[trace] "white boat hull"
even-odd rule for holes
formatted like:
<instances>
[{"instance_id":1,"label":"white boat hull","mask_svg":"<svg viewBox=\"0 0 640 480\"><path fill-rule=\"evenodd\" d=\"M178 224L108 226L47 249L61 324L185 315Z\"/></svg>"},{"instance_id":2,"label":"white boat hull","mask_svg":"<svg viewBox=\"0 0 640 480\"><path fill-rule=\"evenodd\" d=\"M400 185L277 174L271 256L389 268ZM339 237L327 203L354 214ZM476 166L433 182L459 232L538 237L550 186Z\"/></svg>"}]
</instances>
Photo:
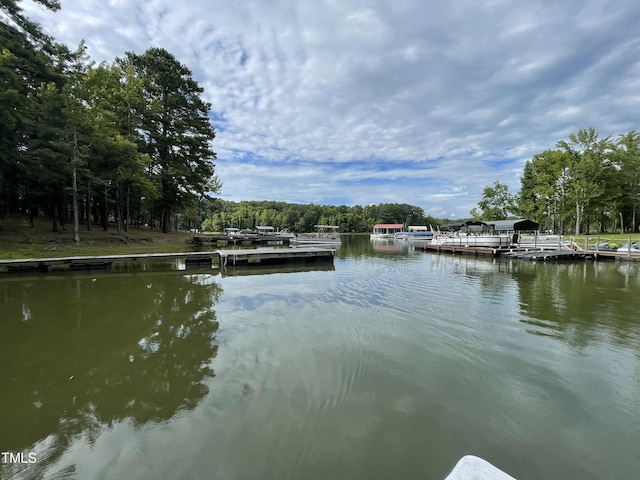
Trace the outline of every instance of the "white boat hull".
<instances>
[{"instance_id":1,"label":"white boat hull","mask_svg":"<svg viewBox=\"0 0 640 480\"><path fill-rule=\"evenodd\" d=\"M462 235L458 236L440 236L434 237L431 243L434 244L446 246L480 247L492 248L502 246L507 246L511 244L511 237L507 236L489 235L485 236L481 235Z\"/></svg>"},{"instance_id":2,"label":"white boat hull","mask_svg":"<svg viewBox=\"0 0 640 480\"><path fill-rule=\"evenodd\" d=\"M290 244L303 245L340 245L341 241L340 237L298 237L290 239Z\"/></svg>"},{"instance_id":3,"label":"white boat hull","mask_svg":"<svg viewBox=\"0 0 640 480\"><path fill-rule=\"evenodd\" d=\"M628 247L622 246L620 247L618 247L617 252L619 253L623 253L640 254L640 249L636 248L633 248L633 246L630 250Z\"/></svg>"},{"instance_id":4,"label":"white boat hull","mask_svg":"<svg viewBox=\"0 0 640 480\"><path fill-rule=\"evenodd\" d=\"M392 233L371 233L370 236L370 238L375 239L392 239L394 238L394 234Z\"/></svg>"}]
</instances>

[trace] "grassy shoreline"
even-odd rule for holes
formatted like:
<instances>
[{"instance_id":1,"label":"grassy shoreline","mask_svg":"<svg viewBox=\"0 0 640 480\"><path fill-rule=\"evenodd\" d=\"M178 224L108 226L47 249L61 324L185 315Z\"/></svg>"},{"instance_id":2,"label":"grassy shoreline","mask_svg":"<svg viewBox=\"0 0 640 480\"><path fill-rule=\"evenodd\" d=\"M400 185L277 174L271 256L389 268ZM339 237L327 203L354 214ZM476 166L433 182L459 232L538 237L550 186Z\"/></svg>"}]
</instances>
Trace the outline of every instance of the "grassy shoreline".
<instances>
[{"instance_id":1,"label":"grassy shoreline","mask_svg":"<svg viewBox=\"0 0 640 480\"><path fill-rule=\"evenodd\" d=\"M109 230L105 231L98 225L87 231L86 226L80 228L81 243L77 244L73 243L73 233L70 226L58 232L51 231L51 224L44 219L38 219L33 228L29 227L28 219L18 218L10 218L2 220L0 234L0 259L6 260L36 258L49 258L75 256L89 256L150 253L171 253L193 251L192 233L182 231L165 234L160 230L144 227L132 228L121 237L118 233L116 225L109 225Z\"/></svg>"},{"instance_id":2,"label":"grassy shoreline","mask_svg":"<svg viewBox=\"0 0 640 480\"><path fill-rule=\"evenodd\" d=\"M88 231L85 226L81 226L80 233L81 242L76 245L73 241L73 233L70 226L58 232L52 232L50 222L43 218L38 218L33 228L29 226L28 218L16 217L8 217L1 222L0 239L0 260L85 256L154 253L175 253L193 251L194 245L190 242L195 234L183 231L173 232L166 234L159 230L146 227L132 228L121 237L118 234L116 225L110 225L108 231L104 231L101 226L94 226ZM565 235L566 240L572 240L583 248L587 239L589 248L599 241L621 245L629 240L640 241L640 234L601 233L594 235Z\"/></svg>"}]
</instances>

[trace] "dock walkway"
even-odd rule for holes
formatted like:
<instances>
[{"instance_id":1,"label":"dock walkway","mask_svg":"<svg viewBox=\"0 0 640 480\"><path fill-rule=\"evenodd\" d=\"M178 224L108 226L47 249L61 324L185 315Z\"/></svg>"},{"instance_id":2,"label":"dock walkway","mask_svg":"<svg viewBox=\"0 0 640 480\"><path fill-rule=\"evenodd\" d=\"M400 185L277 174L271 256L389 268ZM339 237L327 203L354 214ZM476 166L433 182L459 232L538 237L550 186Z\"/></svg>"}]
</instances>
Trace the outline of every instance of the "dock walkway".
<instances>
[{"instance_id":1,"label":"dock walkway","mask_svg":"<svg viewBox=\"0 0 640 480\"><path fill-rule=\"evenodd\" d=\"M247 246L254 245L288 245L290 242L290 238L281 236L271 235L262 235L249 234L245 235L207 235L193 236L192 243L202 246L209 244L218 246L241 245Z\"/></svg>"},{"instance_id":2,"label":"dock walkway","mask_svg":"<svg viewBox=\"0 0 640 480\"><path fill-rule=\"evenodd\" d=\"M557 261L567 261L584 260L621 261L640 262L640 255L627 252L584 250L580 249L575 250L568 248L559 249L559 248L520 246L482 247L471 247L431 244L416 244L414 248L433 252L469 255L474 256L497 257L523 259L548 262Z\"/></svg>"},{"instance_id":3,"label":"dock walkway","mask_svg":"<svg viewBox=\"0 0 640 480\"><path fill-rule=\"evenodd\" d=\"M309 262L333 260L335 254L335 250L327 248L313 247L304 247L302 248L267 248L251 249L217 250L219 257L221 267L232 266L256 264L271 264L297 262Z\"/></svg>"},{"instance_id":4,"label":"dock walkway","mask_svg":"<svg viewBox=\"0 0 640 480\"><path fill-rule=\"evenodd\" d=\"M595 252L589 252L569 250L548 250L545 251L510 252L504 255L508 258L525 259L533 261L541 261L545 262L562 261L587 260L592 260L596 258Z\"/></svg>"},{"instance_id":5,"label":"dock walkway","mask_svg":"<svg viewBox=\"0 0 640 480\"><path fill-rule=\"evenodd\" d=\"M181 259L187 263L198 263L211 262L213 257L218 255L216 251L209 252L189 252L167 253L127 254L95 256L84 256L54 257L0 260L0 271L14 272L23 272L34 271L47 272L53 270L77 270L110 269L114 263L123 262L150 260L162 260Z\"/></svg>"},{"instance_id":6,"label":"dock walkway","mask_svg":"<svg viewBox=\"0 0 640 480\"><path fill-rule=\"evenodd\" d=\"M223 267L229 265L277 264L301 262L305 263L326 260L333 260L335 253L333 249L315 247L297 248L266 248L224 250L193 252L107 255L101 256L80 256L49 258L36 258L5 260L0 260L0 272L42 272L70 270L91 270L98 269L109 270L113 268L114 263L132 262L150 260L183 260L187 266L200 266L218 264Z\"/></svg>"}]
</instances>

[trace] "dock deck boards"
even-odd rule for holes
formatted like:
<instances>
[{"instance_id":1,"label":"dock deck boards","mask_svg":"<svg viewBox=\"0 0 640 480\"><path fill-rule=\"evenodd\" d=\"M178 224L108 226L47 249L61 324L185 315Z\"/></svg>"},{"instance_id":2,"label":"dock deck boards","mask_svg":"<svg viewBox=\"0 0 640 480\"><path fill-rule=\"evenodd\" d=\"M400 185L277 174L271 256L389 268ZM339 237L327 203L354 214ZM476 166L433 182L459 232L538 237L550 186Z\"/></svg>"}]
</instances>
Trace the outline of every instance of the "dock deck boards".
<instances>
[{"instance_id":1,"label":"dock deck boards","mask_svg":"<svg viewBox=\"0 0 640 480\"><path fill-rule=\"evenodd\" d=\"M187 265L201 265L218 263L222 266L230 265L275 264L299 262L311 262L327 260L333 260L335 249L316 247L278 248L267 247L252 249L231 249L211 251L166 253L130 254L91 256L50 257L20 259L0 260L0 271L38 271L47 272L54 268L67 268L73 270L99 268L109 268L114 262L120 262L146 260L183 259Z\"/></svg>"},{"instance_id":2,"label":"dock deck boards","mask_svg":"<svg viewBox=\"0 0 640 480\"><path fill-rule=\"evenodd\" d=\"M313 247L300 247L296 248L263 248L247 250L218 250L217 252L220 258L220 264L223 268L228 265L233 266L241 265L258 264L300 262L309 262L323 260L332 260L335 254L335 250L327 248Z\"/></svg>"},{"instance_id":3,"label":"dock deck boards","mask_svg":"<svg viewBox=\"0 0 640 480\"><path fill-rule=\"evenodd\" d=\"M183 259L187 262L206 262L207 258L211 262L213 257L217 256L217 252L213 251L207 252L187 252L165 253L128 254L89 256L50 257L0 260L0 271L5 270L9 272L16 271L41 271L45 272L56 266L64 266L72 270L99 268L107 268L114 263L119 262L146 260Z\"/></svg>"}]
</instances>

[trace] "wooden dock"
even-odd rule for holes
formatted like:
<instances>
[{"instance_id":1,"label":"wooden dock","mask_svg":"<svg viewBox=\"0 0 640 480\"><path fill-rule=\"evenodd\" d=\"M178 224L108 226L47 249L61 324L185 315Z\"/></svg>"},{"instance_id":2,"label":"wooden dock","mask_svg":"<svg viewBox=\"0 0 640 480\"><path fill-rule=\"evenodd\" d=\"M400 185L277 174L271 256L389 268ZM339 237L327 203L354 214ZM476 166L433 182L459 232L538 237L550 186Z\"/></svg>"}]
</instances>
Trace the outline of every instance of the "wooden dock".
<instances>
[{"instance_id":1,"label":"wooden dock","mask_svg":"<svg viewBox=\"0 0 640 480\"><path fill-rule=\"evenodd\" d=\"M303 248L266 248L250 249L218 250L219 260L221 267L245 265L256 265L277 264L297 262L302 262L333 261L335 254L335 249L315 247L305 247Z\"/></svg>"},{"instance_id":2,"label":"wooden dock","mask_svg":"<svg viewBox=\"0 0 640 480\"><path fill-rule=\"evenodd\" d=\"M463 246L445 245L426 243L416 243L415 248L438 253L442 252L446 253L488 257L497 257L506 252L517 250L516 248L502 247L477 247Z\"/></svg>"},{"instance_id":3,"label":"wooden dock","mask_svg":"<svg viewBox=\"0 0 640 480\"><path fill-rule=\"evenodd\" d=\"M493 248L489 247L471 247L444 245L423 244L416 244L414 248L439 253L443 252L446 253L488 257L498 257L522 259L547 262L587 260L620 261L640 262L640 255L627 252L604 251L563 249L544 247L535 248L531 247L502 246Z\"/></svg>"},{"instance_id":4,"label":"wooden dock","mask_svg":"<svg viewBox=\"0 0 640 480\"><path fill-rule=\"evenodd\" d=\"M200 246L211 245L215 245L220 247L233 245L234 246L270 245L289 245L291 238L272 235L262 235L248 234L246 235L207 235L193 236L192 243Z\"/></svg>"},{"instance_id":5,"label":"wooden dock","mask_svg":"<svg viewBox=\"0 0 640 480\"><path fill-rule=\"evenodd\" d=\"M569 250L544 250L540 251L514 252L505 254L505 257L509 258L524 259L534 261L550 262L584 260L594 260L596 257L594 252L589 252Z\"/></svg>"},{"instance_id":6,"label":"wooden dock","mask_svg":"<svg viewBox=\"0 0 640 480\"><path fill-rule=\"evenodd\" d=\"M34 272L100 270L112 270L115 263L119 263L143 261L182 260L187 268L191 266L203 267L217 265L225 266L230 265L234 266L259 264L263 265L291 263L305 263L332 260L335 254L335 250L315 247L297 248L266 248L224 250L195 252L132 254L97 256L81 256L50 258L38 258L7 260L0 260L0 272Z\"/></svg>"},{"instance_id":7,"label":"wooden dock","mask_svg":"<svg viewBox=\"0 0 640 480\"><path fill-rule=\"evenodd\" d=\"M196 265L213 264L212 258L217 256L217 252L181 252L175 253L129 254L97 256L82 256L22 259L8 260L0 260L0 272L42 272L71 270L75 271L84 270L111 270L115 263L132 262L150 260L183 260L186 265Z\"/></svg>"},{"instance_id":8,"label":"wooden dock","mask_svg":"<svg viewBox=\"0 0 640 480\"><path fill-rule=\"evenodd\" d=\"M595 251L591 250L590 253L593 253L598 260L603 260L629 262L640 262L640 255L636 253L627 252L607 251Z\"/></svg>"}]
</instances>

